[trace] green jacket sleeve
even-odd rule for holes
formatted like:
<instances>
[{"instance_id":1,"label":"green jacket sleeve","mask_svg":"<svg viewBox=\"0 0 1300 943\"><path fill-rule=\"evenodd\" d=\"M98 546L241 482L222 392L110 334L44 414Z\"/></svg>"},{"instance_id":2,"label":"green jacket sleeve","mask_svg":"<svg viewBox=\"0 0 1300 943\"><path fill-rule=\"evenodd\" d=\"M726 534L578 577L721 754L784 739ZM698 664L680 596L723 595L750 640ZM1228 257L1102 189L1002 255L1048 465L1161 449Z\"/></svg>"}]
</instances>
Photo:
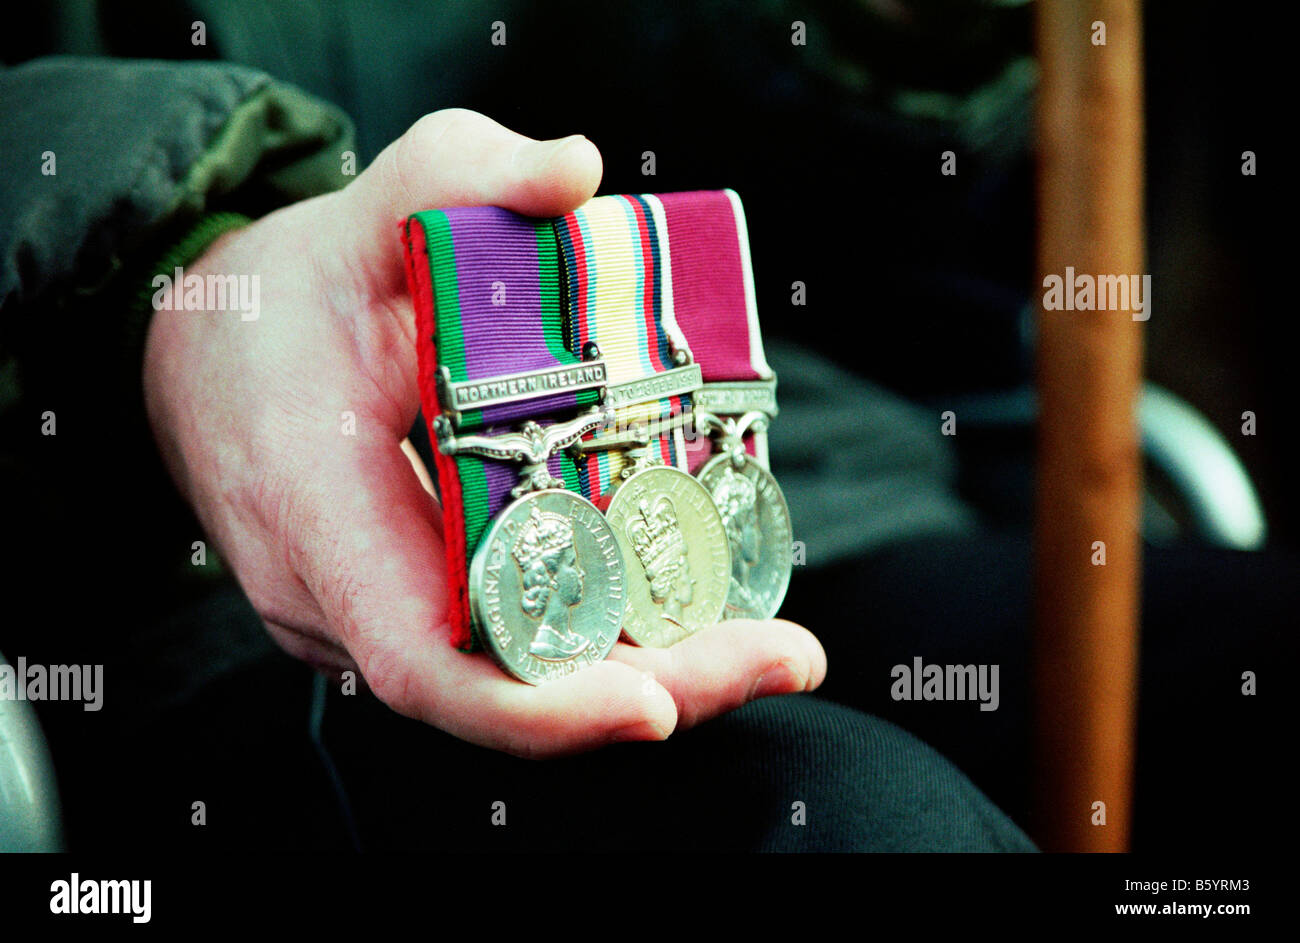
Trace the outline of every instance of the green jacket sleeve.
<instances>
[{"instance_id":1,"label":"green jacket sleeve","mask_svg":"<svg viewBox=\"0 0 1300 943\"><path fill-rule=\"evenodd\" d=\"M116 346L128 369L138 369L139 323L131 324L131 303L148 280L150 267L207 215L226 210L256 216L284 204L341 187L350 179L353 128L342 111L258 71L230 64L54 57L0 71L0 352L0 409L13 404L26 383L73 368L79 349L69 347L68 321L93 320L90 332Z\"/></svg>"},{"instance_id":2,"label":"green jacket sleeve","mask_svg":"<svg viewBox=\"0 0 1300 943\"><path fill-rule=\"evenodd\" d=\"M49 297L49 293L92 290L161 228L218 208L237 207L254 214L344 185L342 153L351 148L352 126L340 110L252 69L222 63L185 63L56 57L0 72L0 181L0 312Z\"/></svg>"}]
</instances>

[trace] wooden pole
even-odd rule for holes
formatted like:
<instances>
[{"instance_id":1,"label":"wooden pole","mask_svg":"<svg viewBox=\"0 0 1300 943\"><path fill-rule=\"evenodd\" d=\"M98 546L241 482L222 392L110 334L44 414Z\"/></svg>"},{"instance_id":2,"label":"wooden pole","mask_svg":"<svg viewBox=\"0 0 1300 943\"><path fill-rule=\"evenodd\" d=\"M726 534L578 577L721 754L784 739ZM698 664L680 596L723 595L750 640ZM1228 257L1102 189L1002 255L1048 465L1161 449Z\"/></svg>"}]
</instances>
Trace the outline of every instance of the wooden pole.
<instances>
[{"instance_id":1,"label":"wooden pole","mask_svg":"<svg viewBox=\"0 0 1300 943\"><path fill-rule=\"evenodd\" d=\"M1137 670L1140 557L1140 454L1135 412L1141 377L1142 324L1133 318L1133 297L1119 310L1053 310L1045 277L1060 276L1066 305L1081 276L1131 276L1144 274L1141 17L1139 0L1041 0L1036 5L1036 36L1042 78L1037 108L1039 273L1038 378L1040 417L1036 504L1035 649L1037 781L1034 834L1044 851L1122 851L1128 848L1131 831Z\"/></svg>"}]
</instances>

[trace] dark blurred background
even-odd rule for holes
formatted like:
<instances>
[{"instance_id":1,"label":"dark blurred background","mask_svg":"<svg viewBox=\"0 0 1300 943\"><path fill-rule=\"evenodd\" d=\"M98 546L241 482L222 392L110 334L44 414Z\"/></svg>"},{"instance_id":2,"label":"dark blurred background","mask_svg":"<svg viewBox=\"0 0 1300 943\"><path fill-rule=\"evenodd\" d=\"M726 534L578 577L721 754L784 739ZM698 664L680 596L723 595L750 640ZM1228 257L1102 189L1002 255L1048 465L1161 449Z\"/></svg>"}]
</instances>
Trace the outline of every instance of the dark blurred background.
<instances>
[{"instance_id":1,"label":"dark blurred background","mask_svg":"<svg viewBox=\"0 0 1300 943\"><path fill-rule=\"evenodd\" d=\"M604 193L732 187L746 200L765 331L810 345L862 375L915 399L1015 388L1031 379L1030 331L1025 312L1033 285L1031 102L1036 81L1029 2L978 0L652 3L392 2L261 3L250 0L182 3L104 1L48 5L38 29L7 31L0 43L6 63L56 50L161 59L220 58L258 67L338 104L356 120L362 164L428 110L454 105L478 110L538 138L580 131L595 140L605 157ZM1283 208L1276 144L1282 63L1267 4L1155 3L1146 4L1149 250L1156 314L1148 325L1147 376L1189 401L1233 444L1257 485L1273 537L1294 542L1298 510L1285 465L1291 441L1280 433L1295 398L1285 381L1289 328L1273 237ZM808 318L793 316L789 285L798 279L808 285ZM949 149L959 155L956 177L939 175L940 154ZM1242 411L1256 412L1260 434L1241 436ZM1243 150L1259 156L1258 176L1240 174ZM192 46L190 23L204 20L209 44ZM506 46L491 45L491 23L506 23ZM791 44L792 22L806 23L806 46ZM641 154L656 154L657 174L643 177Z\"/></svg>"},{"instance_id":2,"label":"dark blurred background","mask_svg":"<svg viewBox=\"0 0 1300 943\"><path fill-rule=\"evenodd\" d=\"M1032 105L1035 87L1031 4L990 0L644 3L423 3L105 2L42 6L29 29L5 31L0 50L8 65L53 52L158 59L220 58L257 67L340 105L356 122L362 165L428 110L467 106L537 138L584 132L605 156L604 194L732 187L745 199L764 334L814 358L786 360L896 394L906 422L933 422L955 404L1007 405L1018 419L967 425L960 409L951 476L963 523L926 541L887 542L819 562L815 531L807 531L810 569L796 576L787 612L825 635L833 669L825 694L882 713L940 747L1019 822L1026 805L1025 694L1033 429L1023 393L1032 382L1034 274ZM1300 518L1287 425L1296 408L1283 240L1285 64L1270 4L1147 3L1145 8L1148 242L1154 301L1147 333L1147 376L1195 407L1239 456L1258 492L1269 530L1266 553L1221 553L1203 545L1179 496L1152 469L1144 663L1138 845L1230 847L1264 827L1279 780L1272 769L1241 774L1259 787L1234 786L1233 760L1188 757L1207 736L1253 763L1278 754L1270 708L1220 694L1242 670L1289 650ZM178 502L142 526L133 513L135 497L168 489L155 461L142 458L95 531L84 536L106 591L96 608L103 625L163 624L129 645L191 645L213 692L173 719L237 752L248 730L232 733L223 712L249 711L247 689L286 691L285 737L305 723L309 678L264 647L237 674L231 651L258 644L241 629L238 646L197 625L158 573L186 580L173 547L195 531ZM973 717L889 703L879 671L924 649L928 660L1003 663L1003 712ZM56 599L71 576L61 554L80 519L70 510L57 527L33 524L11 563L13 599ZM1214 789L1235 811L1194 839L1185 824ZM102 841L119 834L98 815L72 810L73 833ZM85 621L86 598L46 608L42 628ZM303 811L299 835L284 817L282 844L328 843ZM318 811L333 807L318 772L280 771L301 778ZM193 757L183 776L202 782L235 774ZM794 451L773 458L791 476L819 471ZM249 615L224 588L204 604ZM172 689L151 666L138 680L142 691ZM41 632L9 626L10 638L40 646ZM207 22L208 46L192 46L190 23ZM1241 151L1257 153L1258 176L1241 175ZM851 455L882 462L866 434ZM806 283L807 307L791 307L792 282ZM1243 410L1257 414L1258 435L1241 435ZM957 175L939 174L942 152L957 154ZM491 45L492 22L506 23L507 45ZM806 23L806 46L791 44L793 21ZM656 175L642 175L643 152L654 151ZM23 502L21 470L5 499ZM68 463L103 462L66 449ZM151 585L148 605L134 590Z\"/></svg>"}]
</instances>

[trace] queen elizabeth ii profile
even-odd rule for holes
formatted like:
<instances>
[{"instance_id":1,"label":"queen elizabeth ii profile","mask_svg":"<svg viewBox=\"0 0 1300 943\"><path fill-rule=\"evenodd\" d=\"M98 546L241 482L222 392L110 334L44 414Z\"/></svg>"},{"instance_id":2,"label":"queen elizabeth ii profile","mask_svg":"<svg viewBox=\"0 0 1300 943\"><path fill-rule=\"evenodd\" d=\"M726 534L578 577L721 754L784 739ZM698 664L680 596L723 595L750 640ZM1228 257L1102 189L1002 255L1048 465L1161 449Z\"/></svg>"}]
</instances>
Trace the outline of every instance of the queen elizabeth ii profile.
<instances>
[{"instance_id":1,"label":"queen elizabeth ii profile","mask_svg":"<svg viewBox=\"0 0 1300 943\"><path fill-rule=\"evenodd\" d=\"M711 493L721 514L729 543L732 565L729 599L744 609L755 605L752 589L749 584L750 572L760 559L761 537L756 509L757 495L755 484L749 477L728 467Z\"/></svg>"},{"instance_id":2,"label":"queen elizabeth ii profile","mask_svg":"<svg viewBox=\"0 0 1300 943\"><path fill-rule=\"evenodd\" d=\"M572 607L581 602L584 573L578 563L571 522L561 515L540 511L534 506L511 551L519 570L522 586L521 609L528 617L541 620L529 649L530 653L544 660L563 661L578 655L591 644L591 640L573 632L569 626Z\"/></svg>"}]
</instances>

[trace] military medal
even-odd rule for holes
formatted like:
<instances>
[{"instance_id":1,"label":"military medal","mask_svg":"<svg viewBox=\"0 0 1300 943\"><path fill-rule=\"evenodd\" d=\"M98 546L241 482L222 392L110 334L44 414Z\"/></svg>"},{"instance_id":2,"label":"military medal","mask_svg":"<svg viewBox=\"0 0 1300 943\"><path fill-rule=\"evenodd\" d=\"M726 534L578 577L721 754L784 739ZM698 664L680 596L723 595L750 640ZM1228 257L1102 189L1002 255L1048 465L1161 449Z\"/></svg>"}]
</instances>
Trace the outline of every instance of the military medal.
<instances>
[{"instance_id":1,"label":"military medal","mask_svg":"<svg viewBox=\"0 0 1300 943\"><path fill-rule=\"evenodd\" d=\"M686 472L683 427L691 418L691 394L701 386L701 372L672 316L672 289L661 207L654 196L619 196L597 198L554 223L566 264L565 293L572 349L598 355L608 372L605 405L614 412L614 423L585 437L575 448L581 491L604 509L622 550L629 582L623 633L636 644L665 647L721 619L732 565L721 516L706 489Z\"/></svg>"},{"instance_id":2,"label":"military medal","mask_svg":"<svg viewBox=\"0 0 1300 943\"><path fill-rule=\"evenodd\" d=\"M782 493L773 476L745 451L741 432L722 435L722 453L709 460L697 473L697 478L709 491L722 517L728 540L732 563L725 618L770 618L778 612L786 594L792 570L791 552L793 540L788 508Z\"/></svg>"},{"instance_id":3,"label":"military medal","mask_svg":"<svg viewBox=\"0 0 1300 943\"><path fill-rule=\"evenodd\" d=\"M603 514L578 492L577 468L564 449L610 418L598 405L607 380L605 363L572 354L565 345L557 247L550 221L526 219L497 208L477 207L418 213L408 219L404 230L410 283L417 313L422 406L430 425L443 507L453 641L462 648L485 647L508 673L531 684L562 676L604 659L618 639L626 603L624 560L616 536Z\"/></svg>"},{"instance_id":4,"label":"military medal","mask_svg":"<svg viewBox=\"0 0 1300 943\"><path fill-rule=\"evenodd\" d=\"M722 520L708 492L687 473L667 466L651 466L636 472L616 490L606 513L623 549L629 571L628 610L624 630L630 639L643 646L666 647L721 619L726 597L730 558Z\"/></svg>"},{"instance_id":5,"label":"military medal","mask_svg":"<svg viewBox=\"0 0 1300 943\"><path fill-rule=\"evenodd\" d=\"M453 643L467 651L484 646L512 676L535 684L603 660L621 634L641 645L667 646L724 617L770 617L782 602L790 575L791 532L787 507L767 468L766 429L776 414L775 378L762 353L743 215L734 192L602 197L556 220L530 220L494 207L418 212L404 226L408 279L416 308L421 400L433 440L444 519ZM704 450L690 450L686 430L705 432Z\"/></svg>"},{"instance_id":6,"label":"military medal","mask_svg":"<svg viewBox=\"0 0 1300 943\"><path fill-rule=\"evenodd\" d=\"M710 493L723 519L732 562L724 618L770 618L777 613L785 596L792 570L792 532L787 502L767 466L766 429L776 415L776 377L765 359L759 327L744 214L737 194L727 191L661 194L671 257L674 318L702 371L703 386L694 394L695 429L710 436L712 447L691 458L697 478Z\"/></svg>"},{"instance_id":7,"label":"military medal","mask_svg":"<svg viewBox=\"0 0 1300 943\"><path fill-rule=\"evenodd\" d=\"M556 450L577 441L580 435L608 419L599 412L545 428L529 420L518 434L443 436L438 448L451 455L473 454L522 462L519 484L511 492L515 499L497 515L475 551L469 570L470 617L479 637L506 671L531 684L558 677L604 659L618 639L624 613L625 573L622 554L610 526L592 502L563 489L563 481L551 478L545 463Z\"/></svg>"}]
</instances>

